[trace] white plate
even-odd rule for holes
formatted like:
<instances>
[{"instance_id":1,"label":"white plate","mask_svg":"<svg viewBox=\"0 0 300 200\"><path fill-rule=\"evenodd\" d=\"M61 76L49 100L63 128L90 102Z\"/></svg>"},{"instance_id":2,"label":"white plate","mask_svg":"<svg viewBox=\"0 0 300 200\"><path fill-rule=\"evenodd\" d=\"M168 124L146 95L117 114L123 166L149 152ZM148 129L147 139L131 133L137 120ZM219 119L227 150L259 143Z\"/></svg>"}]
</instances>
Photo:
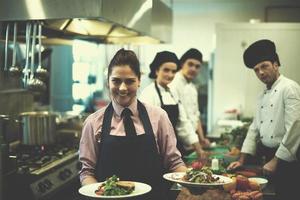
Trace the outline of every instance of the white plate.
<instances>
[{"instance_id":1,"label":"white plate","mask_svg":"<svg viewBox=\"0 0 300 200\"><path fill-rule=\"evenodd\" d=\"M183 172L174 172L172 173L168 173L163 175L163 177L167 180L177 183L178 183L184 186L191 187L204 187L217 186L221 186L232 182L232 180L231 178L219 175L213 175L213 177L219 177L219 179L217 182L211 183L198 183L190 182L182 180L182 177L187 173Z\"/></svg>"},{"instance_id":2,"label":"white plate","mask_svg":"<svg viewBox=\"0 0 300 200\"><path fill-rule=\"evenodd\" d=\"M104 183L105 182L101 182L99 183L95 183L87 185L84 186L79 189L79 193L85 196L90 197L96 198L111 199L118 199L132 197L139 196L147 193L151 191L151 186L144 183L136 182L132 182L135 184L135 188L133 192L130 194L125 195L111 196L98 195L94 192L98 189L98 187Z\"/></svg>"},{"instance_id":3,"label":"white plate","mask_svg":"<svg viewBox=\"0 0 300 200\"><path fill-rule=\"evenodd\" d=\"M252 177L247 179L252 180L258 183L261 187L261 189L264 189L268 182L268 180L264 178L258 177Z\"/></svg>"}]
</instances>

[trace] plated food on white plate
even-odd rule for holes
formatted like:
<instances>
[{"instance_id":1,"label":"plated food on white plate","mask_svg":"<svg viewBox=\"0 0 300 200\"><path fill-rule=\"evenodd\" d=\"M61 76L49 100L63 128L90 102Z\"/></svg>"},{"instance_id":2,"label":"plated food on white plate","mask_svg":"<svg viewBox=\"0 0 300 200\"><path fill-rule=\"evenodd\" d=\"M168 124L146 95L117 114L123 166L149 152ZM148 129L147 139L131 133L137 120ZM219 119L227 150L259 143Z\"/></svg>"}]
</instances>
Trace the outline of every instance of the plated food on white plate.
<instances>
[{"instance_id":1,"label":"plated food on white plate","mask_svg":"<svg viewBox=\"0 0 300 200\"><path fill-rule=\"evenodd\" d=\"M194 187L215 186L219 186L227 184L233 181L232 180L232 179L228 177L223 176L214 174L213 173L210 168L206 167L204 167L201 165L195 165L190 169L186 172L177 172L164 174L163 177L167 180L178 183L184 186Z\"/></svg>"},{"instance_id":2,"label":"plated food on white plate","mask_svg":"<svg viewBox=\"0 0 300 200\"><path fill-rule=\"evenodd\" d=\"M252 177L247 179L251 180L249 181L254 181L260 185L261 189L264 189L266 186L268 182L268 180L264 178L258 177Z\"/></svg>"},{"instance_id":3,"label":"plated food on white plate","mask_svg":"<svg viewBox=\"0 0 300 200\"><path fill-rule=\"evenodd\" d=\"M114 175L106 180L105 182L96 183L87 185L84 186L79 189L79 193L85 196L90 197L96 198L115 199L125 198L143 195L151 191L151 186L144 183L137 182L131 181L121 181L118 177Z\"/></svg>"}]
</instances>

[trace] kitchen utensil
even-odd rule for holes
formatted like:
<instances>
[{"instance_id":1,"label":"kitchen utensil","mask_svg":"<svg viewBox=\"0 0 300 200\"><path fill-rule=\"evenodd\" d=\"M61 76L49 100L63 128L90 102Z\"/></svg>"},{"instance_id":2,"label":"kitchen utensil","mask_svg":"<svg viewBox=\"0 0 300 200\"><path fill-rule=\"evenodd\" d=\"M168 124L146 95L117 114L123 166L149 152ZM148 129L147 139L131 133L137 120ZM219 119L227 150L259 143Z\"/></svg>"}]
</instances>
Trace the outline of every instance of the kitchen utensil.
<instances>
[{"instance_id":1,"label":"kitchen utensil","mask_svg":"<svg viewBox=\"0 0 300 200\"><path fill-rule=\"evenodd\" d=\"M42 67L41 49L42 45L42 39L41 41L42 34L41 36L42 32L42 25L43 24L39 23L38 30L38 38L39 42L38 53L38 67L36 71L36 75L39 79L44 80L47 78L48 74L47 70Z\"/></svg>"},{"instance_id":2,"label":"kitchen utensil","mask_svg":"<svg viewBox=\"0 0 300 200\"><path fill-rule=\"evenodd\" d=\"M8 45L9 29L9 22L6 26L5 40L4 51L4 62L3 66L0 67L0 90L5 89L7 88L9 84L8 83L7 77L8 73L7 69L8 55Z\"/></svg>"},{"instance_id":3,"label":"kitchen utensil","mask_svg":"<svg viewBox=\"0 0 300 200\"><path fill-rule=\"evenodd\" d=\"M23 82L25 87L27 87L27 83L29 78L30 71L29 66L29 59L30 43L31 28L31 24L29 22L27 23L26 24L26 49L25 62L25 66L23 70L24 77L23 78Z\"/></svg>"},{"instance_id":4,"label":"kitchen utensil","mask_svg":"<svg viewBox=\"0 0 300 200\"><path fill-rule=\"evenodd\" d=\"M240 171L246 169L242 166L238 166L238 167L230 169L225 170L228 172L226 173L235 173L236 171Z\"/></svg>"},{"instance_id":5,"label":"kitchen utensil","mask_svg":"<svg viewBox=\"0 0 300 200\"><path fill-rule=\"evenodd\" d=\"M27 85L27 88L32 91L37 92L42 92L46 90L46 86L45 83L38 79L34 77L34 64L35 59L34 58L35 54L35 50L36 34L37 25L35 22L33 25L33 30L31 54L31 67L30 78Z\"/></svg>"},{"instance_id":6,"label":"kitchen utensil","mask_svg":"<svg viewBox=\"0 0 300 200\"><path fill-rule=\"evenodd\" d=\"M41 145L52 144L55 142L56 126L56 114L46 111L40 111L38 112L26 112L22 113L19 115L21 119L20 120L22 123L22 143L26 145Z\"/></svg>"},{"instance_id":7,"label":"kitchen utensil","mask_svg":"<svg viewBox=\"0 0 300 200\"><path fill-rule=\"evenodd\" d=\"M17 22L14 23L13 45L13 50L12 65L9 69L9 73L11 76L15 76L19 77L20 76L22 72L20 68L16 65L16 46L17 30Z\"/></svg>"},{"instance_id":8,"label":"kitchen utensil","mask_svg":"<svg viewBox=\"0 0 300 200\"><path fill-rule=\"evenodd\" d=\"M9 64L7 64L8 60L7 62L8 52L8 40L9 34L10 24L7 24L6 29L6 34L5 39L6 37L5 42L5 50L4 65L4 71L7 71L8 69L7 65Z\"/></svg>"}]
</instances>

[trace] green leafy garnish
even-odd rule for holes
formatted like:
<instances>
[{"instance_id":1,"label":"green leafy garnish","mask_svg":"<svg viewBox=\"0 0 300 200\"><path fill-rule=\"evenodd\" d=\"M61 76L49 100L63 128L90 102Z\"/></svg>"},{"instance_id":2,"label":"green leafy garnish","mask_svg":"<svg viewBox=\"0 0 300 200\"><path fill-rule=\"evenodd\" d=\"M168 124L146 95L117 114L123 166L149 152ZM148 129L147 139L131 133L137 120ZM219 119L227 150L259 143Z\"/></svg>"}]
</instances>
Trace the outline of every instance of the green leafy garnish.
<instances>
[{"instance_id":1,"label":"green leafy garnish","mask_svg":"<svg viewBox=\"0 0 300 200\"><path fill-rule=\"evenodd\" d=\"M113 176L107 179L106 182L101 185L96 192L95 190L96 194L98 194L106 196L113 196L126 195L132 193L134 189L134 187L130 188L127 188L121 187L116 183L120 180L119 179L116 175L113 175ZM103 191L103 193L101 192L99 191Z\"/></svg>"}]
</instances>

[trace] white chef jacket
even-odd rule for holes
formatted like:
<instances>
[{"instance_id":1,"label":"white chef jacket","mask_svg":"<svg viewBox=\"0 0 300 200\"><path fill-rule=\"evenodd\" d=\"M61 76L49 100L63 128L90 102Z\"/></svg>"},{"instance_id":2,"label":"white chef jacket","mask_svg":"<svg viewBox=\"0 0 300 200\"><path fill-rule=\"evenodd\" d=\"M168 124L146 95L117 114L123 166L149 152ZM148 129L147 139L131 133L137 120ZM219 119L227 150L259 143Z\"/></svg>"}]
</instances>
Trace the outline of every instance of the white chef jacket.
<instances>
[{"instance_id":1,"label":"white chef jacket","mask_svg":"<svg viewBox=\"0 0 300 200\"><path fill-rule=\"evenodd\" d=\"M243 144L241 152L254 155L256 152L256 143L259 138L264 146L272 148L278 147L275 156L283 160L288 161L295 160L295 157L290 151L291 146L296 145L296 140L294 144L290 145L290 134L286 134L291 128L296 119L300 119L300 86L294 81L287 78L282 75L281 74L270 89L265 89L259 97L258 101L256 114L252 123L249 128L248 132ZM289 146L285 145L287 141L289 141Z\"/></svg>"},{"instance_id":2,"label":"white chef jacket","mask_svg":"<svg viewBox=\"0 0 300 200\"><path fill-rule=\"evenodd\" d=\"M159 89L161 93L163 103L166 105L173 105L178 104L179 110L179 115L178 122L176 126L176 131L178 136L180 140L186 148L190 146L195 143L199 142L198 136L195 134L195 130L191 122L190 121L187 117L186 112L183 106L179 101L176 91L170 88L167 89L157 84ZM153 82L145 88L144 89L141 93L138 99L143 102L146 103L157 106L161 107L161 103L159 97L159 96L155 88L155 83Z\"/></svg>"},{"instance_id":3,"label":"white chef jacket","mask_svg":"<svg viewBox=\"0 0 300 200\"><path fill-rule=\"evenodd\" d=\"M198 93L194 84L195 83L189 82L184 78L183 74L179 71L180 72L177 72L173 80L170 84L170 88L174 89L176 91L180 101L183 105L183 106L186 111L188 119L191 121L195 130L196 131L200 118L200 114L198 102Z\"/></svg>"},{"instance_id":4,"label":"white chef jacket","mask_svg":"<svg viewBox=\"0 0 300 200\"><path fill-rule=\"evenodd\" d=\"M160 99L155 87L155 82L152 82L151 84L144 88L139 97L139 101L140 99L143 103L144 102L160 107L161 105ZM178 99L175 100L174 98L173 92L171 93L170 89L166 89L158 84L157 85L161 93L163 103L167 105L176 105L178 101ZM173 95L173 98L172 96Z\"/></svg>"},{"instance_id":5,"label":"white chef jacket","mask_svg":"<svg viewBox=\"0 0 300 200\"><path fill-rule=\"evenodd\" d=\"M290 161L295 160L299 160L296 155L298 150L300 146L300 119L299 119L295 121L290 130L287 134L286 139L283 143L284 147L286 147L287 151L289 152L290 158L294 158Z\"/></svg>"}]
</instances>

